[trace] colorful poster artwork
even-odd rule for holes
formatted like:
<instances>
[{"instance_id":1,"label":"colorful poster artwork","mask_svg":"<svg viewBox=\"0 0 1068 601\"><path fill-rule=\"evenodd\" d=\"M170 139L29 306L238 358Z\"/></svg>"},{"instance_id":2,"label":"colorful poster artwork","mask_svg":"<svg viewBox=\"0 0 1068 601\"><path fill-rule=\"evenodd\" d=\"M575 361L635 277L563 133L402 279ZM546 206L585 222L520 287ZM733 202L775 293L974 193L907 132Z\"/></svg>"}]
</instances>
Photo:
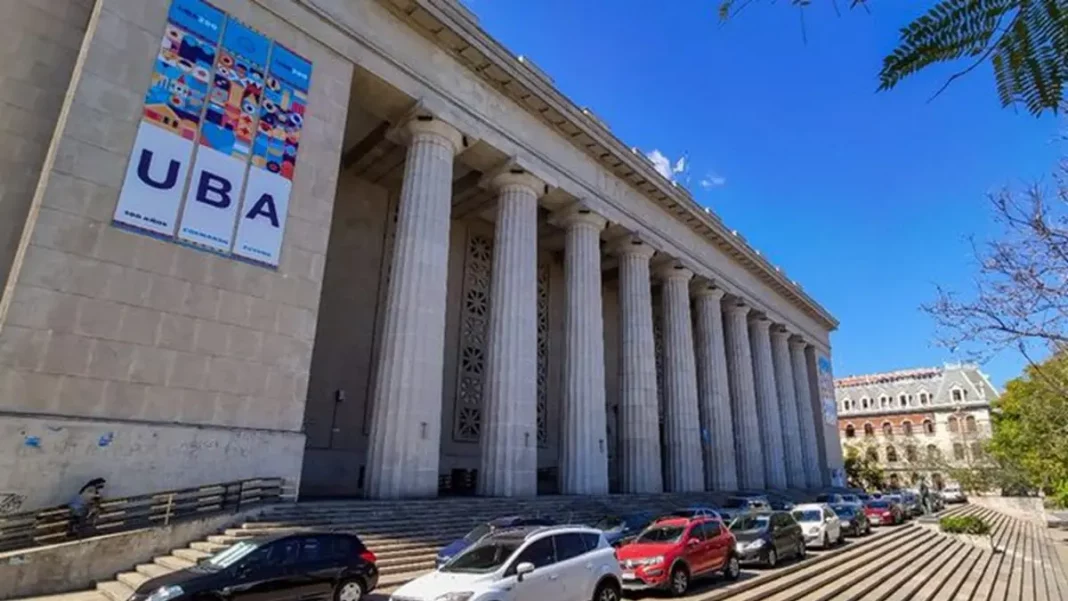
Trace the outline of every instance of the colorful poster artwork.
<instances>
[{"instance_id":1,"label":"colorful poster artwork","mask_svg":"<svg viewBox=\"0 0 1068 601\"><path fill-rule=\"evenodd\" d=\"M819 356L817 361L818 367L818 381L821 404L824 422L830 426L837 426L837 404L835 399L834 390L833 374L830 359L825 356Z\"/></svg>"},{"instance_id":2,"label":"colorful poster artwork","mask_svg":"<svg viewBox=\"0 0 1068 601\"><path fill-rule=\"evenodd\" d=\"M271 43L263 36L231 18L227 22L213 77L211 91L201 130L201 145L245 161L251 152L256 120L264 85L264 72Z\"/></svg>"},{"instance_id":3,"label":"colorful poster artwork","mask_svg":"<svg viewBox=\"0 0 1068 601\"><path fill-rule=\"evenodd\" d=\"M307 96L312 64L277 43L273 49L260 115L258 130L253 150L252 164L289 180L293 177L307 102Z\"/></svg>"},{"instance_id":4,"label":"colorful poster artwork","mask_svg":"<svg viewBox=\"0 0 1068 601\"><path fill-rule=\"evenodd\" d=\"M151 84L145 98L144 119L188 140L195 139L211 80L211 75L224 17L222 12L200 0L175 0L171 8L152 77Z\"/></svg>"}]
</instances>

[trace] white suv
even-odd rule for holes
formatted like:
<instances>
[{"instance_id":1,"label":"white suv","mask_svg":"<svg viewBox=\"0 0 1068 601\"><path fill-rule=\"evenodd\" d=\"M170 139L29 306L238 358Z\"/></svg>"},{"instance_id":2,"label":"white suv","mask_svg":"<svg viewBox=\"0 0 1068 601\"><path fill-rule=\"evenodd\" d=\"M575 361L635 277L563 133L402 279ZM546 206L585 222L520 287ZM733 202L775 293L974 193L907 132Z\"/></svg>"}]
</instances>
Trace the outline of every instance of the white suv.
<instances>
[{"instance_id":1,"label":"white suv","mask_svg":"<svg viewBox=\"0 0 1068 601\"><path fill-rule=\"evenodd\" d=\"M807 547L817 546L825 549L834 544L845 543L845 537L840 520L837 515L828 505L821 503L795 505L791 512L793 516L801 526Z\"/></svg>"},{"instance_id":2,"label":"white suv","mask_svg":"<svg viewBox=\"0 0 1068 601\"><path fill-rule=\"evenodd\" d=\"M507 529L489 535L453 558L434 572L416 579L401 587L389 598L393 601L619 601L621 588L620 569L614 550L606 541L600 531L584 526L544 526Z\"/></svg>"}]
</instances>

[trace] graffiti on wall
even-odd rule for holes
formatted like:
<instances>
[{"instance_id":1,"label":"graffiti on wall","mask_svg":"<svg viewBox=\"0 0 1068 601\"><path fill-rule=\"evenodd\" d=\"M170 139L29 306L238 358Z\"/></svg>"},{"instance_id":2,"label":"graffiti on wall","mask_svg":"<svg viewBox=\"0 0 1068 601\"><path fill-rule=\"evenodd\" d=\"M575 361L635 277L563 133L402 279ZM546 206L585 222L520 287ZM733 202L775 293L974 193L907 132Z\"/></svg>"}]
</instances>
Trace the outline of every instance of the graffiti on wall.
<instances>
[{"instance_id":1,"label":"graffiti on wall","mask_svg":"<svg viewBox=\"0 0 1068 601\"><path fill-rule=\"evenodd\" d=\"M194 247L272 267L278 267L313 64L203 0L172 0L165 32L158 51L142 117L113 219L114 224Z\"/></svg>"}]
</instances>

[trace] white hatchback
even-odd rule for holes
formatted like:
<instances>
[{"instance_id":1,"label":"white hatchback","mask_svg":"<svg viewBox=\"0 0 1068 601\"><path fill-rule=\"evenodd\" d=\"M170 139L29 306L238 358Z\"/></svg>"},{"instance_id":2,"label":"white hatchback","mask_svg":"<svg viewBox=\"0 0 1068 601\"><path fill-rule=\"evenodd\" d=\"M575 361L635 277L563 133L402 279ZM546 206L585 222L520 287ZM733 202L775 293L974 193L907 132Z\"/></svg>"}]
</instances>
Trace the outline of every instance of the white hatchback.
<instances>
[{"instance_id":1,"label":"white hatchback","mask_svg":"<svg viewBox=\"0 0 1068 601\"><path fill-rule=\"evenodd\" d=\"M817 546L821 548L828 548L833 544L842 543L846 540L840 520L835 512L828 505L819 503L797 505L791 510L791 514L801 526L807 548Z\"/></svg>"},{"instance_id":2,"label":"white hatchback","mask_svg":"<svg viewBox=\"0 0 1068 601\"><path fill-rule=\"evenodd\" d=\"M620 568L613 547L607 543L600 531L584 526L544 526L507 529L493 533L454 557L436 571L416 579L402 586L389 598L393 601L619 601L621 589Z\"/></svg>"}]
</instances>

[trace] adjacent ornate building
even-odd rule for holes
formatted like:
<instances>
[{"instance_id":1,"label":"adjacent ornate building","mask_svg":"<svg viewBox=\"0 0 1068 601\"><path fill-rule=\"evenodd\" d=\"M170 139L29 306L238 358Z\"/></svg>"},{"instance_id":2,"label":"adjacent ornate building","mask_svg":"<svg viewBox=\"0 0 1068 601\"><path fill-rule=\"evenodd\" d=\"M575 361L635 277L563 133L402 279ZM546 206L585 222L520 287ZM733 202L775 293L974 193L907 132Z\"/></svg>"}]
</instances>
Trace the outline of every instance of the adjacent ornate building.
<instances>
[{"instance_id":1,"label":"adjacent ornate building","mask_svg":"<svg viewBox=\"0 0 1068 601\"><path fill-rule=\"evenodd\" d=\"M965 467L983 464L982 442L991 435L990 404L999 394L987 376L973 364L948 364L937 368L923 368L835 379L835 394L839 410L838 425L844 454L853 450L877 460L891 479L903 484L910 483L919 475L937 484L946 480L948 467Z\"/></svg>"},{"instance_id":2,"label":"adjacent ornate building","mask_svg":"<svg viewBox=\"0 0 1068 601\"><path fill-rule=\"evenodd\" d=\"M548 75L489 36L462 3L448 0L3 0L0 73L7 93L0 101L6 153L0 154L0 282L0 491L21 495L27 507L65 501L88 478L104 476L113 495L130 494L259 476L284 476L308 494L402 498L458 492L517 497L547 490L575 494L817 486L842 479L833 394L829 335L838 322L797 284L596 117L561 94Z\"/></svg>"}]
</instances>

